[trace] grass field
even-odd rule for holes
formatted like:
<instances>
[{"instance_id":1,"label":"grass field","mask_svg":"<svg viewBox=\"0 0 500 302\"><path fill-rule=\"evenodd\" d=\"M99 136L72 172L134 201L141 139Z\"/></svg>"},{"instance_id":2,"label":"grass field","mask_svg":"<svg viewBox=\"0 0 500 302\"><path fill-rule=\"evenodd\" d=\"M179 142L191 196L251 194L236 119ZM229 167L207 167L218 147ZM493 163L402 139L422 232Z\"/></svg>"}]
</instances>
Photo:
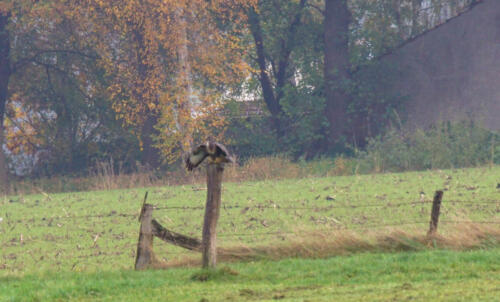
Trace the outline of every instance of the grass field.
<instances>
[{"instance_id":1,"label":"grass field","mask_svg":"<svg viewBox=\"0 0 500 302\"><path fill-rule=\"evenodd\" d=\"M378 254L368 253L325 259L289 259L278 261L264 261L230 264L215 274L206 282L193 280L193 276L201 275L197 269L175 268L177 269L137 272L120 270L90 273L84 272L78 274L69 272L28 275L22 278L10 277L0 278L0 301L256 301L416 301L500 301L500 274L499 249L464 252L441 251L409 252L394 254Z\"/></svg>"},{"instance_id":2,"label":"grass field","mask_svg":"<svg viewBox=\"0 0 500 302\"><path fill-rule=\"evenodd\" d=\"M219 246L230 248L235 247L297 246L311 238L342 245L350 238L360 238L395 232L424 236L427 231L433 192L438 189L445 189L439 232L442 236L458 242L452 248L487 247L491 249L461 254L457 252L427 252L420 254L389 255L371 254L322 260L283 260L284 262L265 262L230 264L241 275L230 277L244 289L248 275L251 289L237 297L263 293L262 299L272 299L271 292L288 287L298 286L300 294L311 295L313 301L320 300L323 291L335 293L346 299L360 295L378 297L377 291L387 292L408 277L417 278L419 285L399 292L414 292L427 291L426 287L441 288L446 293L449 282L457 284L463 281L469 287L493 286L498 291L498 266L487 267L488 259L500 258L497 239L481 238L485 242L459 243L466 231L479 226L498 232L500 228L500 190L496 188L500 180L500 166L474 169L299 179L237 183L223 183L223 207L218 226ZM183 269L139 273L128 271L133 268L139 225L137 219L145 191L149 192L148 202L158 206L153 215L163 225L171 230L200 238L206 190L204 185L194 185L93 192L12 196L0 200L0 241L2 245L0 257L0 275L3 281L18 287L17 293L35 291L39 285L45 288L35 293L44 299L67 295L92 300L80 283L99 287L103 277L110 279L102 284L103 299L111 297L115 282L123 281L124 287L116 296L128 297L129 292L140 292L145 281L136 281L143 277L152 282L152 292L170 294L169 286L176 286L172 279L187 280L194 271ZM285 273L275 275L271 269L267 277L265 267L274 266L279 273L279 267L311 266L310 271L326 266L334 266L343 261L378 261L376 259L422 259L426 257L449 257L456 259L458 277L445 280L443 284L419 279L418 275L432 275L433 270L419 270L418 262L406 260L415 271L402 272L392 281L377 280L381 267L366 272L366 278L347 282L344 275L325 277L320 273L309 281L289 280ZM155 240L155 253L159 258L171 263L182 263L183 259L200 256ZM484 270L468 277L468 268L460 266L460 261L468 261L476 256L478 266L484 266ZM207 288L206 284L193 286L193 292L211 292L225 283L216 282ZM348 254L362 250L355 241L352 245L333 254ZM403 249L424 250L428 247L411 242ZM268 278L276 278L275 286L265 290L266 282L274 283ZM365 275L364 268L353 265L351 269ZM257 281L253 284L252 270L259 270ZM15 297L16 290L12 289L6 297ZM227 295L237 294L239 289L233 288ZM318 289L307 287L316 282L320 285ZM284 256L294 256L294 252L288 249ZM283 250L278 248L274 252L278 258ZM316 250L311 250L308 256L314 257ZM336 234L345 240L339 243ZM426 297L421 293L414 297ZM431 258L429 265L436 263ZM440 297L437 292L431 297Z\"/></svg>"}]
</instances>

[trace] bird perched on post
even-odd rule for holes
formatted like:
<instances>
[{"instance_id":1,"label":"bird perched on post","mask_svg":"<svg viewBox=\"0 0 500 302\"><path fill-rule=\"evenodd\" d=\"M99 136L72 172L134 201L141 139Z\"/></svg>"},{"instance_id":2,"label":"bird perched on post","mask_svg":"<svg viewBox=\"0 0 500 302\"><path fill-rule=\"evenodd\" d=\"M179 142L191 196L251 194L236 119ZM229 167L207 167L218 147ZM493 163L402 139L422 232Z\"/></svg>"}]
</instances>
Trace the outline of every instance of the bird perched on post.
<instances>
[{"instance_id":1,"label":"bird perched on post","mask_svg":"<svg viewBox=\"0 0 500 302\"><path fill-rule=\"evenodd\" d=\"M213 137L209 137L208 141L204 144L200 145L194 149L187 157L185 161L186 167L190 172L199 165L208 157L209 163L234 163L234 159L229 153L227 149L221 144L214 141Z\"/></svg>"}]
</instances>

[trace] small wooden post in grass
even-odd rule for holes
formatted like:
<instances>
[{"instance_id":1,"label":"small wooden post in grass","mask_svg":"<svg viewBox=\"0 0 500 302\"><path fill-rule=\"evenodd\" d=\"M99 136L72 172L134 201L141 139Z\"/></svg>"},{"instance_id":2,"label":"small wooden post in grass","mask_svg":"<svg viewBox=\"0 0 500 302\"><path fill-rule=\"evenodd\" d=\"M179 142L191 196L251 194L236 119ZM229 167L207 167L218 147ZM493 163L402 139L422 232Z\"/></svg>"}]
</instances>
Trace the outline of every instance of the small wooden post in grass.
<instances>
[{"instance_id":1,"label":"small wooden post in grass","mask_svg":"<svg viewBox=\"0 0 500 302\"><path fill-rule=\"evenodd\" d=\"M202 244L201 248L202 252L202 268L215 268L217 256L216 251L216 227L220 212L221 198L221 187L223 171L224 169L222 165L223 164L211 163L207 165L207 199L205 213L202 236Z\"/></svg>"},{"instance_id":2,"label":"small wooden post in grass","mask_svg":"<svg viewBox=\"0 0 500 302\"><path fill-rule=\"evenodd\" d=\"M428 235L432 235L436 233L437 231L438 224L440 212L440 208L443 195L443 191L439 190L437 191L436 191L434 196L431 214L430 227L428 233Z\"/></svg>"},{"instance_id":3,"label":"small wooden post in grass","mask_svg":"<svg viewBox=\"0 0 500 302\"><path fill-rule=\"evenodd\" d=\"M153 205L146 204L147 192L144 199L144 201L139 218L140 223L141 222L139 238L137 248L135 267L136 270L141 270L149 268L154 263L153 242L152 222Z\"/></svg>"}]
</instances>

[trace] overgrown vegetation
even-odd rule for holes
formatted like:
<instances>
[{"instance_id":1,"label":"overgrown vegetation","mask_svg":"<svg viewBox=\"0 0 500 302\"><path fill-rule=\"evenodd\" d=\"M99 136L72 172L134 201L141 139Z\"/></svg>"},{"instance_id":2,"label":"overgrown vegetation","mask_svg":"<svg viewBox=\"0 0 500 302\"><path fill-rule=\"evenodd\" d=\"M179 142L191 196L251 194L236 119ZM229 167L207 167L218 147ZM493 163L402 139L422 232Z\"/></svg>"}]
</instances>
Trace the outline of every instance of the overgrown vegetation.
<instances>
[{"instance_id":1,"label":"overgrown vegetation","mask_svg":"<svg viewBox=\"0 0 500 302\"><path fill-rule=\"evenodd\" d=\"M444 123L426 130L408 130L393 128L386 133L370 140L364 151L354 150L353 157L339 156L335 158L321 157L311 160L300 158L295 160L289 155L270 155L266 157L251 157L244 159L237 165L227 166L224 179L233 182L329 176L354 175L387 172L416 171L431 169L443 169L486 166L500 164L500 135L485 129L469 121L455 123ZM46 192L61 192L99 190L196 183L204 183L204 168L188 174L183 167L175 166L173 170L168 172L152 171L136 162L135 172L130 173L130 166L123 166L121 162L110 160L97 162L89 177L61 177L25 179L11 183L13 194L24 194ZM242 138L241 142L251 142ZM252 148L259 148L255 144Z\"/></svg>"},{"instance_id":2,"label":"overgrown vegetation","mask_svg":"<svg viewBox=\"0 0 500 302\"><path fill-rule=\"evenodd\" d=\"M391 129L386 134L370 140L366 149L358 154L358 158L365 169L375 172L419 170L432 169L446 169L464 167L471 167L489 164L500 164L500 135L482 128L471 121L464 121L456 123L443 123L425 130L420 129L414 130Z\"/></svg>"}]
</instances>

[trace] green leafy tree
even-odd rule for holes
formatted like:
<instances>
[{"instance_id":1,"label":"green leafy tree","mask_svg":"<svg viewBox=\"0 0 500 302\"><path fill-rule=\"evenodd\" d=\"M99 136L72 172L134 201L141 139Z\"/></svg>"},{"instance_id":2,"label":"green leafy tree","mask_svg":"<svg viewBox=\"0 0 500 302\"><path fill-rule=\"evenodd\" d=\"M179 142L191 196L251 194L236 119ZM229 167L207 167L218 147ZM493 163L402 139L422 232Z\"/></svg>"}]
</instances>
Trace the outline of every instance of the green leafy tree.
<instances>
[{"instance_id":1,"label":"green leafy tree","mask_svg":"<svg viewBox=\"0 0 500 302\"><path fill-rule=\"evenodd\" d=\"M305 154L314 155L320 151L321 142L325 135L325 121L321 112L324 107L324 100L321 94L323 83L321 75L322 63L321 13L315 7L316 1L275 1L263 0L258 2L257 8L248 10L248 19L251 36L249 43L253 43L252 50L248 56L251 64L254 68L251 86L259 88L256 96L261 97L270 115L270 121L277 142L278 152L286 150L294 155Z\"/></svg>"},{"instance_id":2,"label":"green leafy tree","mask_svg":"<svg viewBox=\"0 0 500 302\"><path fill-rule=\"evenodd\" d=\"M57 51L50 46L50 41L45 34L58 22L54 9L58 4L47 1L15 1L7 0L0 3L0 186L3 192L7 192L8 188L8 178L9 170L4 149L6 133L5 132L5 119L7 111L7 107L11 92L9 91L11 83L11 79L14 75L22 72L41 55ZM30 43L21 43L27 41Z\"/></svg>"}]
</instances>

